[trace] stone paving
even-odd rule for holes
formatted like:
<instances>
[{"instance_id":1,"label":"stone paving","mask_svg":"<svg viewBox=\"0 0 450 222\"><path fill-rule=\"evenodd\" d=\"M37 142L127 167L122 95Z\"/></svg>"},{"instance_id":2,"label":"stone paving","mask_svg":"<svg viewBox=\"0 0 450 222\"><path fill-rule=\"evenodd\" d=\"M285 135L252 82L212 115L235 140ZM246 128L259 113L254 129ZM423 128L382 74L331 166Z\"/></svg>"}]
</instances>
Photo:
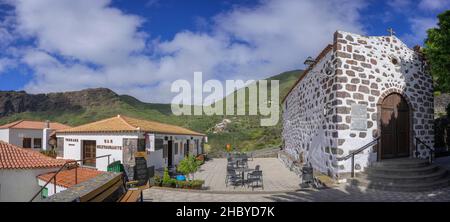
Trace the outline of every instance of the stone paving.
<instances>
[{"instance_id":1,"label":"stone paving","mask_svg":"<svg viewBox=\"0 0 450 222\"><path fill-rule=\"evenodd\" d=\"M264 191L294 191L300 189L300 178L294 173L285 167L283 165L277 158L255 158L248 161L249 168L254 169L258 164L263 173ZM195 179L201 179L205 181L205 187L210 191L216 191L221 192L225 191L230 192L238 192L247 191L251 193L252 189L245 186L238 186L234 187L229 185L228 188L225 183L227 160L225 159L213 159L206 162L201 168L199 172L195 174ZM255 188L254 191L262 191L262 188Z\"/></svg>"},{"instance_id":2,"label":"stone paving","mask_svg":"<svg viewBox=\"0 0 450 222\"><path fill-rule=\"evenodd\" d=\"M215 159L204 164L200 172L196 174L196 178L201 178L206 180L206 184L211 189L203 191L171 189L165 188L158 188L154 187L144 191L144 201L163 202L450 202L450 187L426 192L399 192L368 189L362 187L350 186L346 184L341 184L336 187L318 190L312 189L300 189L298 185L299 181L298 177L287 169L283 167L277 159L273 158L266 158L262 159L257 159L249 162L249 167L253 167L257 164L259 164L264 173L265 187L264 191L260 189L253 191L241 188L226 188L224 184L224 178L226 166L226 159ZM269 177L276 178L272 180Z\"/></svg>"},{"instance_id":3,"label":"stone paving","mask_svg":"<svg viewBox=\"0 0 450 222\"><path fill-rule=\"evenodd\" d=\"M450 188L426 192L400 192L382 191L343 185L335 188L330 188L319 190L306 189L292 192L266 193L241 193L231 192L227 194L223 194L195 191L184 191L154 188L144 191L144 201L159 202L450 202Z\"/></svg>"}]
</instances>

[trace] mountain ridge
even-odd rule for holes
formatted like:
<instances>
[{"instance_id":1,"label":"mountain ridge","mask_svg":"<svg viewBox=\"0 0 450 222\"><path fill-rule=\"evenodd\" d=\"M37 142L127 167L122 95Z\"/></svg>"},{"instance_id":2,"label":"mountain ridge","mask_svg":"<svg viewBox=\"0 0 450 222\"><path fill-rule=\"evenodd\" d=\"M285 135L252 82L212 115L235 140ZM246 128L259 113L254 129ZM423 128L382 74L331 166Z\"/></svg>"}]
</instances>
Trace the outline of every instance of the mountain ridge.
<instances>
[{"instance_id":1,"label":"mountain ridge","mask_svg":"<svg viewBox=\"0 0 450 222\"><path fill-rule=\"evenodd\" d=\"M147 119L177 125L208 134L211 151L220 151L228 142L241 150L251 150L280 145L281 121L274 127L259 127L260 116L228 116L224 115L204 116L176 116L171 113L171 104L146 103L128 95L120 95L107 88L91 88L86 90L41 94L29 94L24 91L0 91L0 125L21 119L55 121L70 125L76 126L121 114L136 118ZM271 77L267 80L280 80L280 100L284 96L301 74L302 70L294 70ZM215 133L214 126L229 118L231 122L223 132Z\"/></svg>"}]
</instances>

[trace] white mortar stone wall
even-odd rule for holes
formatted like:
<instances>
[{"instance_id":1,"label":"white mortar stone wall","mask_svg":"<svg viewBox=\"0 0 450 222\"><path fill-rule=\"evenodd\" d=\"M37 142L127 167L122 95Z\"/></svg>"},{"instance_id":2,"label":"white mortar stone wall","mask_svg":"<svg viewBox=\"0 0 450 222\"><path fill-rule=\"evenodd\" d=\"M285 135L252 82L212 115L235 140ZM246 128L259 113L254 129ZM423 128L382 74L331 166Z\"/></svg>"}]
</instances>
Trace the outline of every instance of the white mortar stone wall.
<instances>
[{"instance_id":1,"label":"white mortar stone wall","mask_svg":"<svg viewBox=\"0 0 450 222\"><path fill-rule=\"evenodd\" d=\"M307 72L303 78L293 89L284 102L283 125L284 155L280 155L280 159L291 168L297 168L292 166L293 162L310 165L321 172L329 174L335 174L335 167L332 166L332 156L336 154L336 140L332 138L335 131L335 125L332 120L335 110L330 107L327 108L326 104L330 105L335 98L335 93L332 88L335 83L334 79L327 70L333 70L333 53L330 48L321 59L320 57L317 63L312 69Z\"/></svg>"},{"instance_id":2,"label":"white mortar stone wall","mask_svg":"<svg viewBox=\"0 0 450 222\"><path fill-rule=\"evenodd\" d=\"M409 48L395 36L368 37L340 31L335 34L336 55L338 59L338 66L336 70L337 80L340 86L337 92L338 104L337 109L338 149L343 151L343 155L347 155L353 150L357 149L372 141L380 135L379 126L379 119L380 105L385 97L393 93L401 94L410 107L410 145L410 155L414 156L415 137L417 137L432 147L434 144L433 117L433 87L431 75L426 72L424 63L419 53ZM367 111L368 115L367 130L357 131L351 129L351 107L352 103L364 104L368 106ZM357 170L363 170L369 163L377 160L377 150L372 147L356 157L355 164ZM340 173L351 171L351 160L339 162L339 169ZM425 158L430 154L421 146L421 158ZM398 60L397 64L392 63L393 59Z\"/></svg>"},{"instance_id":3,"label":"white mortar stone wall","mask_svg":"<svg viewBox=\"0 0 450 222\"><path fill-rule=\"evenodd\" d=\"M372 141L381 134L378 129L379 121L379 106L385 97L393 93L401 94L408 103L411 109L410 114L410 153L414 157L415 137L417 137L432 147L434 143L433 114L433 87L431 75L427 73L424 63L419 53L409 48L394 36L368 37L346 32L338 31L334 37L333 49L328 51L325 56L319 56L316 63L296 85L286 98L284 102L283 125L283 133L284 149L278 157L290 168L297 163L301 165L306 163L312 165L317 170L336 178L349 173L351 169L351 160L337 162L337 157L342 157ZM361 131L351 130L351 106L355 103L367 105L367 129ZM377 150L370 148L354 158L358 170L362 170L372 162L377 160ZM429 154L422 145L420 151L420 158L426 158ZM392 64L392 58L398 59L398 65Z\"/></svg>"}]
</instances>

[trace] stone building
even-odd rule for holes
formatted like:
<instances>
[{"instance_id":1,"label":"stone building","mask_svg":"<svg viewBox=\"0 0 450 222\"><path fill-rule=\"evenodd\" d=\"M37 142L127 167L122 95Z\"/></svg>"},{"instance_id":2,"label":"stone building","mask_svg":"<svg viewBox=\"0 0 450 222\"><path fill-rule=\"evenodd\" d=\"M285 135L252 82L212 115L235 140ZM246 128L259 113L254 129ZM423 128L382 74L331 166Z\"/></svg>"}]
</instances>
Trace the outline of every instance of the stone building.
<instances>
[{"instance_id":1,"label":"stone building","mask_svg":"<svg viewBox=\"0 0 450 222\"><path fill-rule=\"evenodd\" d=\"M362 170L372 162L392 158L412 157L426 158L429 154L426 148L420 145L416 156L416 137L431 147L434 143L433 118L433 87L431 75L427 72L425 61L418 50L408 48L401 40L394 36L366 36L340 31L336 31L333 44L327 46L309 67L283 100L283 131L282 135L284 146L279 158L289 167L307 165L334 178L346 178L351 170L351 160L340 159L355 150L379 138L378 142L355 157L355 170Z\"/></svg>"}]
</instances>

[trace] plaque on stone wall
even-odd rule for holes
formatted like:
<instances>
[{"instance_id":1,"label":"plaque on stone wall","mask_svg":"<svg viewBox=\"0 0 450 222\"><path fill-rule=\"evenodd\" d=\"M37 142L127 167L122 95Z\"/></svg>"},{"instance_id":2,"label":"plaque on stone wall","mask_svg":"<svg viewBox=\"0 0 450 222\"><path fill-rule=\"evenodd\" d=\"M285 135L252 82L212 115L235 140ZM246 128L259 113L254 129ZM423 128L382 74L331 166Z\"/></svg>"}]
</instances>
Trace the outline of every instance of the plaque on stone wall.
<instances>
[{"instance_id":1,"label":"plaque on stone wall","mask_svg":"<svg viewBox=\"0 0 450 222\"><path fill-rule=\"evenodd\" d=\"M351 109L351 129L354 130L363 131L367 130L367 105L363 104L352 104Z\"/></svg>"}]
</instances>

